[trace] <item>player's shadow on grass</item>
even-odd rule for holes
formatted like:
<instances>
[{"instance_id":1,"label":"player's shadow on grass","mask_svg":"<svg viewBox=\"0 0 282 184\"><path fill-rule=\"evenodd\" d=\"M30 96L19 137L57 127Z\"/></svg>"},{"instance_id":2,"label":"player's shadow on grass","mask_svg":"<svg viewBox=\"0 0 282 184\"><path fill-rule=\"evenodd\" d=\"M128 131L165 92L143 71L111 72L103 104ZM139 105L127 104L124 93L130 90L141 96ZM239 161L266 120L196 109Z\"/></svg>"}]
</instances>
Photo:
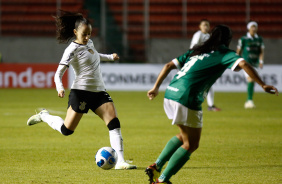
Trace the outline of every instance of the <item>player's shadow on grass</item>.
<instances>
[{"instance_id":1,"label":"player's shadow on grass","mask_svg":"<svg viewBox=\"0 0 282 184\"><path fill-rule=\"evenodd\" d=\"M137 169L131 169L126 171L132 171L141 170L146 171L144 170L148 167L141 167L137 166ZM120 171L119 170L116 170L116 171ZM121 171L122 171L124 170L120 170Z\"/></svg>"},{"instance_id":2,"label":"player's shadow on grass","mask_svg":"<svg viewBox=\"0 0 282 184\"><path fill-rule=\"evenodd\" d=\"M137 165L137 170L144 170L144 172L147 167L138 167Z\"/></svg>"}]
</instances>

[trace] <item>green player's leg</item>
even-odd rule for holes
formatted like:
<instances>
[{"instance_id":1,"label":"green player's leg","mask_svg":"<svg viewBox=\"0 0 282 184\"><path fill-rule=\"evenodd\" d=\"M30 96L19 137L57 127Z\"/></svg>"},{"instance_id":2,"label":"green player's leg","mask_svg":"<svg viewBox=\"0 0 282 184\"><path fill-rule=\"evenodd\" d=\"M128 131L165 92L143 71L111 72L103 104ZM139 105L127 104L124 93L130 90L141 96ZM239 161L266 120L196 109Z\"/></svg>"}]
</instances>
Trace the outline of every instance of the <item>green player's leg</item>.
<instances>
[{"instance_id":1,"label":"green player's leg","mask_svg":"<svg viewBox=\"0 0 282 184\"><path fill-rule=\"evenodd\" d=\"M163 181L169 181L169 179L179 171L190 158L191 153L195 151L198 148L201 134L201 128L191 128L186 126L180 125L178 125L180 129L181 134L180 134L183 141L183 145L177 149L171 157L169 161L167 166L159 178L158 181L162 182Z\"/></svg>"},{"instance_id":2,"label":"green player's leg","mask_svg":"<svg viewBox=\"0 0 282 184\"><path fill-rule=\"evenodd\" d=\"M253 100L254 88L254 82L252 81L253 82L248 82L248 89L247 87L248 95L247 100Z\"/></svg>"},{"instance_id":3,"label":"green player's leg","mask_svg":"<svg viewBox=\"0 0 282 184\"><path fill-rule=\"evenodd\" d=\"M179 140L176 136L175 136L171 138L168 142L163 150L159 156L156 162L155 161L158 170L161 171L162 168L165 164L171 157L174 153L183 143L183 142Z\"/></svg>"},{"instance_id":4,"label":"green player's leg","mask_svg":"<svg viewBox=\"0 0 282 184\"><path fill-rule=\"evenodd\" d=\"M248 109L255 108L255 105L253 101L254 89L254 82L252 78L248 77L247 79L248 83L247 91L248 93L247 100L244 105L245 108Z\"/></svg>"},{"instance_id":5,"label":"green player's leg","mask_svg":"<svg viewBox=\"0 0 282 184\"><path fill-rule=\"evenodd\" d=\"M178 135L173 137L168 141L168 142L165 147L162 151L155 163L147 167L145 171L149 178L150 183L152 183L156 182L157 178L159 178L162 168L165 164L171 157L174 153L183 143L178 137L181 137Z\"/></svg>"}]
</instances>

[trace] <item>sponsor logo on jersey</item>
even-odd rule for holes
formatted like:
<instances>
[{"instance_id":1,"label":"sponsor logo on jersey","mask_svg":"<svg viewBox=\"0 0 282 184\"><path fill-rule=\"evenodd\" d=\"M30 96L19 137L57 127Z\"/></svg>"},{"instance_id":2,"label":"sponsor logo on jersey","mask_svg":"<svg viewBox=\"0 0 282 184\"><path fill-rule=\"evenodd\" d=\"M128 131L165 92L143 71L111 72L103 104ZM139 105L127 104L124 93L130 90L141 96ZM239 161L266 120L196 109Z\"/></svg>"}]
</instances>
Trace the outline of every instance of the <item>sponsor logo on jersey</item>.
<instances>
[{"instance_id":1,"label":"sponsor logo on jersey","mask_svg":"<svg viewBox=\"0 0 282 184\"><path fill-rule=\"evenodd\" d=\"M88 51L92 54L94 54L94 51L92 49L88 49Z\"/></svg>"},{"instance_id":2,"label":"sponsor logo on jersey","mask_svg":"<svg viewBox=\"0 0 282 184\"><path fill-rule=\"evenodd\" d=\"M177 92L179 91L179 89L174 87L168 86L167 89L172 91Z\"/></svg>"}]
</instances>

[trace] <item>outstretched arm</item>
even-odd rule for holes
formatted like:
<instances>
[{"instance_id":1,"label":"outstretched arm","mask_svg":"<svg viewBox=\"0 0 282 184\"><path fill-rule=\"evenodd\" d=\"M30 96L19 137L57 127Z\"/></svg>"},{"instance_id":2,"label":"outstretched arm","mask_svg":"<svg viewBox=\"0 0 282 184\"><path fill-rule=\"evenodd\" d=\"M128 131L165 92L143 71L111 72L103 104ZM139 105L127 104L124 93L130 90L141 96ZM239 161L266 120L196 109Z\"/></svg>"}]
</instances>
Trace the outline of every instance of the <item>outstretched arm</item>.
<instances>
[{"instance_id":1,"label":"outstretched arm","mask_svg":"<svg viewBox=\"0 0 282 184\"><path fill-rule=\"evenodd\" d=\"M56 87L58 94L59 97L62 98L65 96L65 92L62 81L62 78L64 74L68 67L69 66L63 65L59 65L56 72L54 77L54 81L56 85Z\"/></svg>"},{"instance_id":2,"label":"outstretched arm","mask_svg":"<svg viewBox=\"0 0 282 184\"><path fill-rule=\"evenodd\" d=\"M103 54L99 53L100 59L102 61L114 61L119 60L119 58L118 54L115 53L111 54Z\"/></svg>"},{"instance_id":3,"label":"outstretched arm","mask_svg":"<svg viewBox=\"0 0 282 184\"><path fill-rule=\"evenodd\" d=\"M172 69L176 69L176 67L173 61L170 62L166 64L165 65L158 76L158 77L153 88L147 92L147 95L150 100L153 100L158 94L160 85L161 85L164 79L165 79Z\"/></svg>"},{"instance_id":4,"label":"outstretched arm","mask_svg":"<svg viewBox=\"0 0 282 184\"><path fill-rule=\"evenodd\" d=\"M261 79L255 69L253 69L253 67L244 60L243 59L240 63L239 61L238 67L239 67L245 71L249 76L263 88L265 92L272 94L276 94L278 97L278 91L274 86L266 85Z\"/></svg>"}]
</instances>

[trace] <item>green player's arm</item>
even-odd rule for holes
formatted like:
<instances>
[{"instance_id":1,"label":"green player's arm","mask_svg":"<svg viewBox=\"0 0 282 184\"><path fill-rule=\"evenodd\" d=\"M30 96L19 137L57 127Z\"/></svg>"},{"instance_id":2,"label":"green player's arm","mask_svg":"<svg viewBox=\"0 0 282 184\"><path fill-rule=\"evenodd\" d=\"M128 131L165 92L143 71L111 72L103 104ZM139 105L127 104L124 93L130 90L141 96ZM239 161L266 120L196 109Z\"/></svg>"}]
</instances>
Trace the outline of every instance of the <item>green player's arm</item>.
<instances>
[{"instance_id":1,"label":"green player's arm","mask_svg":"<svg viewBox=\"0 0 282 184\"><path fill-rule=\"evenodd\" d=\"M170 62L166 64L165 64L160 73L158 76L158 77L155 83L154 88L157 88L158 89L162 83L163 81L167 76L170 72L172 70L177 68L173 62L172 61Z\"/></svg>"},{"instance_id":2,"label":"green player's arm","mask_svg":"<svg viewBox=\"0 0 282 184\"><path fill-rule=\"evenodd\" d=\"M167 76L170 72L172 70L177 68L173 62L172 61L166 64L165 65L162 69L159 75L158 76L158 77L153 88L147 92L147 95L150 100L151 100L157 96L158 94L159 88L163 81Z\"/></svg>"},{"instance_id":3,"label":"green player's arm","mask_svg":"<svg viewBox=\"0 0 282 184\"><path fill-rule=\"evenodd\" d=\"M239 62L238 66L236 67L235 71L239 71L238 70L242 69L256 82L263 88L265 92L272 94L276 94L278 97L278 91L275 87L270 85L266 85L262 80L255 69L249 64L244 60L240 61L242 62Z\"/></svg>"}]
</instances>

